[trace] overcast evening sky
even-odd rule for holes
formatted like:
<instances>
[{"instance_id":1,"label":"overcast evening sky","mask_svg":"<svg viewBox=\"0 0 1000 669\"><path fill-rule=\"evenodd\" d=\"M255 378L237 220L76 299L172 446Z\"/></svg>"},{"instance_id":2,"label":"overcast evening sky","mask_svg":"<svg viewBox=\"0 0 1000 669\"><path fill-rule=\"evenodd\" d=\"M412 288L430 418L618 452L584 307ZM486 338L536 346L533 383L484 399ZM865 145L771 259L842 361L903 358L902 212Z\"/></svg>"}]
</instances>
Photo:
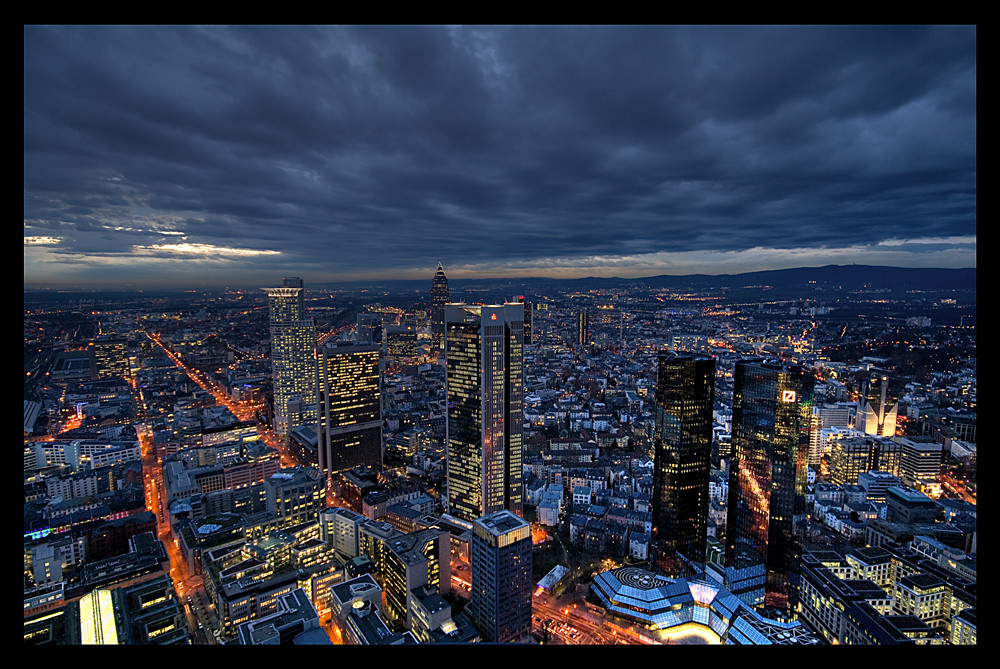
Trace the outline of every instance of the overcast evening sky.
<instances>
[{"instance_id":1,"label":"overcast evening sky","mask_svg":"<svg viewBox=\"0 0 1000 669\"><path fill-rule=\"evenodd\" d=\"M293 274L308 282L431 278L440 260L450 278L619 276L737 272L833 264L960 268L976 266L976 27L724 27L720 26L358 27L24 27L24 286L159 287L267 286Z\"/></svg>"}]
</instances>

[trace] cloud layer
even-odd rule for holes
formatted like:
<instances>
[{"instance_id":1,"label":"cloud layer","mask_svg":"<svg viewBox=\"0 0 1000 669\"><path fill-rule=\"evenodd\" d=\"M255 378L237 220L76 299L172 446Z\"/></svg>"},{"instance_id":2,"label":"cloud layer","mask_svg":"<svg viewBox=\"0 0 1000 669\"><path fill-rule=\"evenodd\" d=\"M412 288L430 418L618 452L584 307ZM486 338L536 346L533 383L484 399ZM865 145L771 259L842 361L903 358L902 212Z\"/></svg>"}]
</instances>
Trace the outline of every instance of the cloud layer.
<instances>
[{"instance_id":1,"label":"cloud layer","mask_svg":"<svg viewBox=\"0 0 1000 669\"><path fill-rule=\"evenodd\" d=\"M203 27L30 27L24 29L24 273L25 283L250 285L292 273L314 282L378 277L429 278L440 260L451 276L636 276L665 273L723 273L833 262L960 267L976 265L976 31L974 27Z\"/></svg>"}]
</instances>

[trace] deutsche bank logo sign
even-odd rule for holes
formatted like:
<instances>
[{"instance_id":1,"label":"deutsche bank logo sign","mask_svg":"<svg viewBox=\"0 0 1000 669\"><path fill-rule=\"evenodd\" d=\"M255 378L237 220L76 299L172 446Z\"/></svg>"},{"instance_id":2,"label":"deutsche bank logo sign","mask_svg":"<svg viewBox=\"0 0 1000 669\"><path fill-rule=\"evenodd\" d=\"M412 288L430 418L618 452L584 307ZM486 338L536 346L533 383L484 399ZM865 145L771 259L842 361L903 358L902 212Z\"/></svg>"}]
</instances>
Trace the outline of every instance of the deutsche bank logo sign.
<instances>
[{"instance_id":1,"label":"deutsche bank logo sign","mask_svg":"<svg viewBox=\"0 0 1000 669\"><path fill-rule=\"evenodd\" d=\"M796 392L792 390L785 390L782 394L782 402L796 402Z\"/></svg>"}]
</instances>

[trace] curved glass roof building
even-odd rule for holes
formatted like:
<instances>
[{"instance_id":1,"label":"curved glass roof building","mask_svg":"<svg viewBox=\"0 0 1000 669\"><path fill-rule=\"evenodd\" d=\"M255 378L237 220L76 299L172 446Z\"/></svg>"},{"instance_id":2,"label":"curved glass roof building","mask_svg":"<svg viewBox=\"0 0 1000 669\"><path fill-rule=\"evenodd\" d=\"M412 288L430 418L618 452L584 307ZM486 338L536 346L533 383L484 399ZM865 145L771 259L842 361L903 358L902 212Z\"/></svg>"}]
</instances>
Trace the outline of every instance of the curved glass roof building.
<instances>
[{"instance_id":1,"label":"curved glass roof building","mask_svg":"<svg viewBox=\"0 0 1000 669\"><path fill-rule=\"evenodd\" d=\"M800 622L785 622L764 617L706 573L690 578L667 578L637 567L623 567L596 574L591 585L591 592L613 616L652 630L666 630L686 624L698 624L711 629L726 645L811 645L821 643L821 639L803 627Z\"/></svg>"}]
</instances>

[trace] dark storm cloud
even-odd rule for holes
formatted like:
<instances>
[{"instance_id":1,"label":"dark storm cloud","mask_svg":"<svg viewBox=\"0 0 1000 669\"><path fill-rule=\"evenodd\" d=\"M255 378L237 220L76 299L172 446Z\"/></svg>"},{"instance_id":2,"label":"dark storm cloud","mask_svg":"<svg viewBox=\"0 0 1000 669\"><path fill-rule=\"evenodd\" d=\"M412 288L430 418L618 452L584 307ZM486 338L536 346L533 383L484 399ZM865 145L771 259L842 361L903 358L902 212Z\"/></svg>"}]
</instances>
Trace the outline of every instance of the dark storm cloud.
<instances>
[{"instance_id":1,"label":"dark storm cloud","mask_svg":"<svg viewBox=\"0 0 1000 669\"><path fill-rule=\"evenodd\" d=\"M93 265L95 276L115 268L158 271L161 257L200 272L307 271L324 280L369 272L405 272L438 262L498 276L509 267L524 274L604 265L622 273L637 255L662 272L679 268L677 254L738 253L752 249L832 249L897 240L948 238L965 247L964 265L975 264L976 30L969 27L270 27L31 27L24 32L24 198L26 282L58 277L61 264Z\"/></svg>"}]
</instances>

